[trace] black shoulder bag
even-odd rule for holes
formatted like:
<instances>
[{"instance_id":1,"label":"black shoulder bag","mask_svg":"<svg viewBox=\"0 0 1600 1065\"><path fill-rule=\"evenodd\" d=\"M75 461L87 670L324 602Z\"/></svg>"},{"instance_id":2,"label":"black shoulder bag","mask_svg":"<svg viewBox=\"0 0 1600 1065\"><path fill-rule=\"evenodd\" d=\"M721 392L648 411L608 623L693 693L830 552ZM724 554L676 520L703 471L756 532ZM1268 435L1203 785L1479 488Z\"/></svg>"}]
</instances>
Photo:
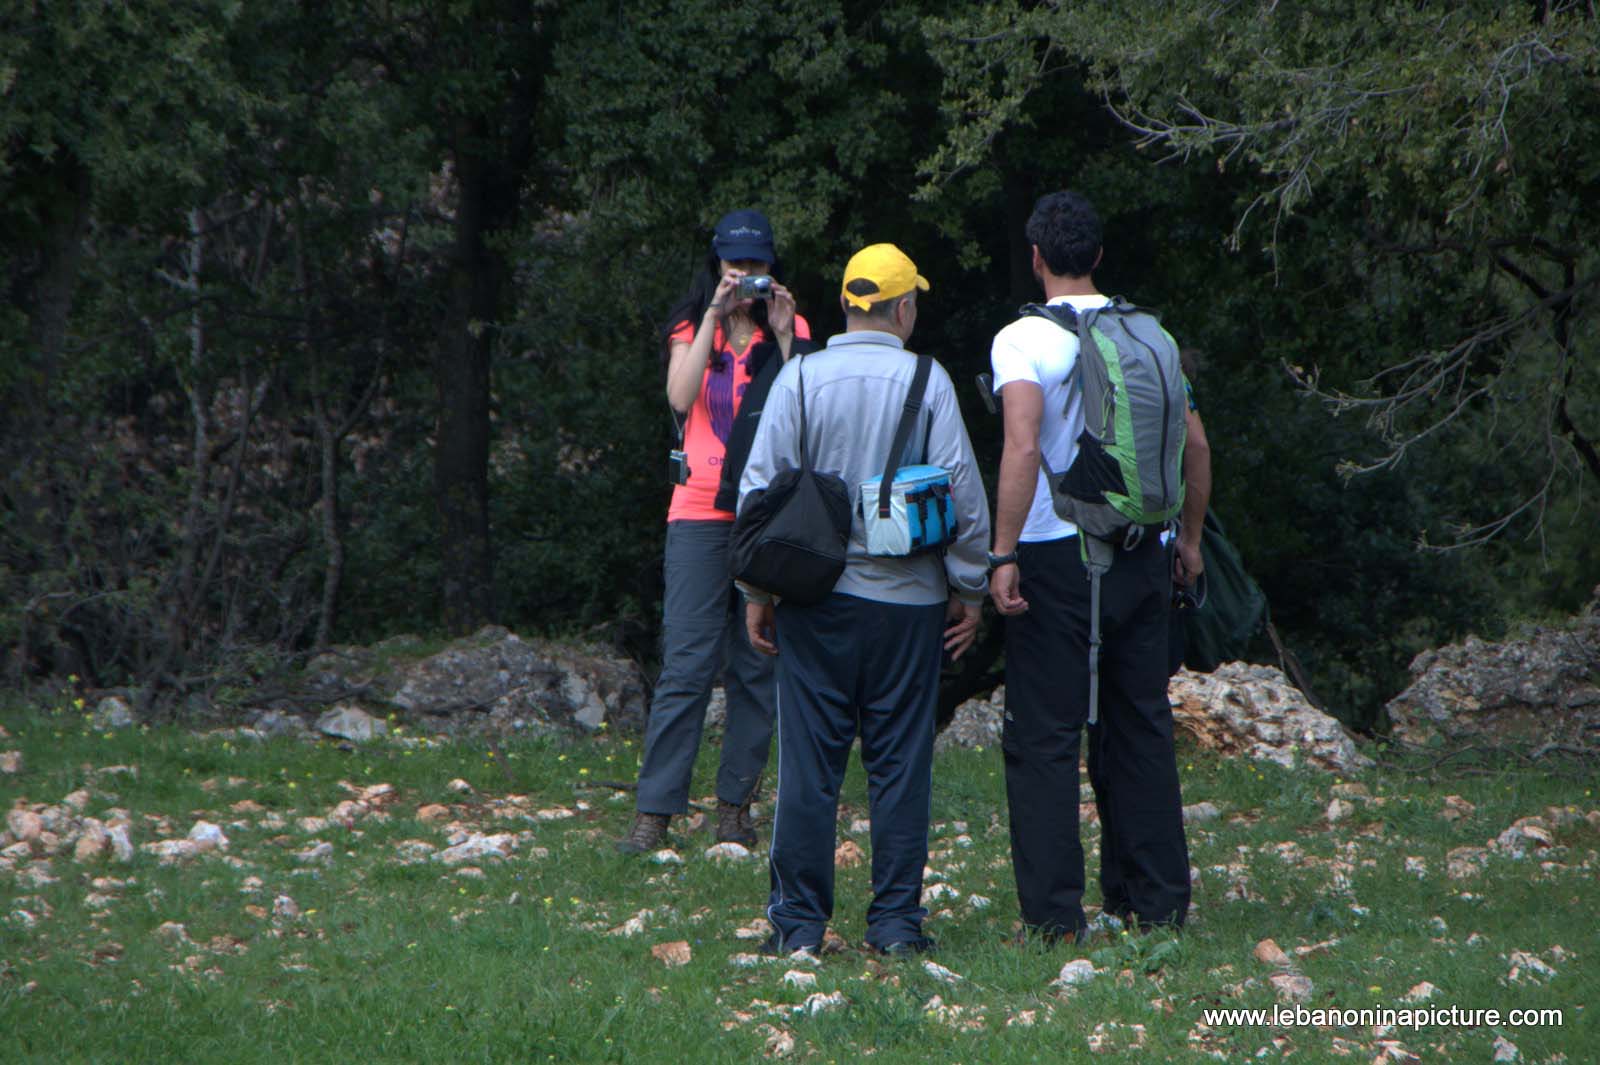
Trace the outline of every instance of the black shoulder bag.
<instances>
[{"instance_id":1,"label":"black shoulder bag","mask_svg":"<svg viewBox=\"0 0 1600 1065\"><path fill-rule=\"evenodd\" d=\"M815 605L827 598L843 571L852 522L848 488L840 476L813 471L809 455L803 375L803 356L798 364L800 417L800 467L780 471L766 488L751 492L734 521L730 545L730 572L735 579L796 605Z\"/></svg>"}]
</instances>

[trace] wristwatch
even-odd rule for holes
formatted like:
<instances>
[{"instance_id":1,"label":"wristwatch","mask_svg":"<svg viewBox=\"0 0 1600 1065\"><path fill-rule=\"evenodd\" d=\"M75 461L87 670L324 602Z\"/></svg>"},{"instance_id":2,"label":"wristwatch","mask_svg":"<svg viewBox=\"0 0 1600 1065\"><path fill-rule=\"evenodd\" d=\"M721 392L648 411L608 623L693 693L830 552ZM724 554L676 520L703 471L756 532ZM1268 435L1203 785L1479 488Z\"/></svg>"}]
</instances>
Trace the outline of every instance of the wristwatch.
<instances>
[{"instance_id":1,"label":"wristwatch","mask_svg":"<svg viewBox=\"0 0 1600 1065\"><path fill-rule=\"evenodd\" d=\"M1016 563L1018 558L1017 551L1013 550L1003 555L997 555L991 552L987 552L987 568L991 573L1000 566Z\"/></svg>"}]
</instances>

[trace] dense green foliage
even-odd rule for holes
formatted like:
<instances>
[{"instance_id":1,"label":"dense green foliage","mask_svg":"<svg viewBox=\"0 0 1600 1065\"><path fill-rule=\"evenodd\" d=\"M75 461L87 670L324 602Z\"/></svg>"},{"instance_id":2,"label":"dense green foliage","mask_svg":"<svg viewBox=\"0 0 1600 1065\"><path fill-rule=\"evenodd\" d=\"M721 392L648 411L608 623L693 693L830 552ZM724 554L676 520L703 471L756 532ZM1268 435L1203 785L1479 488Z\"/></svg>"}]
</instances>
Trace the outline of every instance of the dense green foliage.
<instances>
[{"instance_id":1,"label":"dense green foliage","mask_svg":"<svg viewBox=\"0 0 1600 1065\"><path fill-rule=\"evenodd\" d=\"M209 696L315 644L500 620L515 627L602 631L648 657L656 617L668 423L660 393L659 320L704 253L710 224L726 209L756 203L774 219L787 273L818 333L838 328L834 285L847 254L867 240L896 240L934 282L915 339L964 383L985 366L989 338L1033 292L1021 227L1036 195L1070 185L1095 198L1108 222L1102 286L1153 306L1206 363L1198 385L1217 464L1216 505L1329 703L1367 725L1423 647L1581 605L1599 572L1583 488L1600 470L1592 321L1600 241L1584 204L1599 180L1596 19L1580 4L1269 4L830 2L738 6L687 0L261 5L202 0L176 7L21 4L0 25L0 639L13 680L71 671L98 685L134 684L150 706ZM967 394L969 428L991 474L998 428ZM1418 549L1459 540L1478 544L1466 553Z\"/></svg>"}]
</instances>

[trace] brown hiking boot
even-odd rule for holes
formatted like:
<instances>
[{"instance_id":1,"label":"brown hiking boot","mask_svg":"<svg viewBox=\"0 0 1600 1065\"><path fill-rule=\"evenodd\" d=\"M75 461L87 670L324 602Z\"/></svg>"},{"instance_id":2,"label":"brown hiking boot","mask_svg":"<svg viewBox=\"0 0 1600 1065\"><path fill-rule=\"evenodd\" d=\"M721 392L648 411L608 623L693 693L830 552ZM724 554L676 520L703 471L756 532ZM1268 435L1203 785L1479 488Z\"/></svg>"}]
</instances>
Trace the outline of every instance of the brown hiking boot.
<instances>
[{"instance_id":1,"label":"brown hiking boot","mask_svg":"<svg viewBox=\"0 0 1600 1065\"><path fill-rule=\"evenodd\" d=\"M670 815L636 812L634 822L628 834L616 842L615 847L619 853L628 854L648 853L659 849L666 843Z\"/></svg>"},{"instance_id":2,"label":"brown hiking boot","mask_svg":"<svg viewBox=\"0 0 1600 1065\"><path fill-rule=\"evenodd\" d=\"M757 835L750 820L749 803L735 804L719 800L717 806L717 817L715 829L716 842L733 842L752 849L757 842Z\"/></svg>"}]
</instances>

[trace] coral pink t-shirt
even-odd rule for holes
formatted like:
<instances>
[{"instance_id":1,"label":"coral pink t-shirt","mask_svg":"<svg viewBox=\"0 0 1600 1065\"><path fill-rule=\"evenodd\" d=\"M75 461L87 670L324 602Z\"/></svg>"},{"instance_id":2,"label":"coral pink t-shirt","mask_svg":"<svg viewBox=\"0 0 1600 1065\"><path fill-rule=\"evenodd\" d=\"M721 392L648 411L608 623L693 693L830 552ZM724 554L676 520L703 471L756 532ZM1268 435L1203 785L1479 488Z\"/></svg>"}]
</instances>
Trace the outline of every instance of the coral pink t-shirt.
<instances>
[{"instance_id":1,"label":"coral pink t-shirt","mask_svg":"<svg viewBox=\"0 0 1600 1065\"><path fill-rule=\"evenodd\" d=\"M690 471L689 481L674 487L667 520L708 520L733 521L733 513L715 508L715 498L719 489L728 436L750 380L749 357L755 346L767 338L759 326L742 351L735 351L725 337L719 321L713 334L712 350L699 392L687 416L683 448ZM671 342L692 342L696 326L686 319L673 328ZM797 313L794 325L795 338L810 339L809 324Z\"/></svg>"}]
</instances>

